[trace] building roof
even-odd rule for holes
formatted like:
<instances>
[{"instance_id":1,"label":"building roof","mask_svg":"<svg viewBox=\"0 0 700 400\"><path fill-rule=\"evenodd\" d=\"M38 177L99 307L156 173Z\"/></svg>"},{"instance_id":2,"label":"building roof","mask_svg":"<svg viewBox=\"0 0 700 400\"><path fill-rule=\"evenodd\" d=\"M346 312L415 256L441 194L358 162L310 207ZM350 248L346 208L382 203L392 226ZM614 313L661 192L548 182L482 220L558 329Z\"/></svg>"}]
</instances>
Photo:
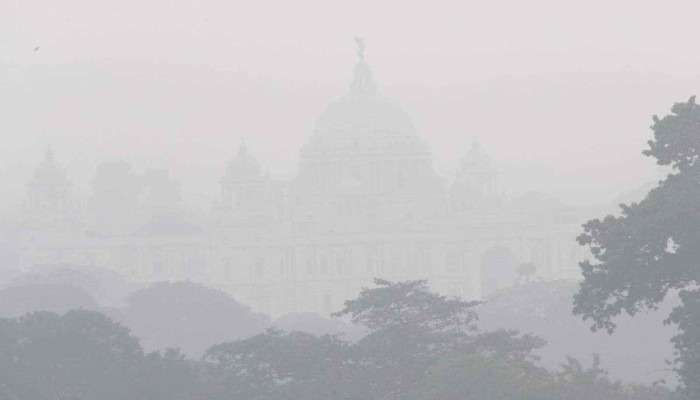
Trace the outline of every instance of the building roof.
<instances>
[{"instance_id":1,"label":"building roof","mask_svg":"<svg viewBox=\"0 0 700 400\"><path fill-rule=\"evenodd\" d=\"M261 167L259 162L248 152L247 147L244 142L241 142L237 155L234 158L229 164L227 168L224 180L234 180L255 179L261 177Z\"/></svg>"},{"instance_id":2,"label":"building roof","mask_svg":"<svg viewBox=\"0 0 700 400\"><path fill-rule=\"evenodd\" d=\"M56 161L52 150L48 149L43 160L35 171L29 186L33 188L46 188L50 187L59 188L67 188L69 183L64 170Z\"/></svg>"},{"instance_id":3,"label":"building roof","mask_svg":"<svg viewBox=\"0 0 700 400\"><path fill-rule=\"evenodd\" d=\"M318 152L325 153L348 149L355 151L386 151L389 147L394 151L427 152L427 144L419 137L409 116L398 104L380 93L376 84L370 68L362 53L354 68L354 73L349 90L345 95L330 103L317 119L313 135L304 147L302 153L307 154Z\"/></svg>"}]
</instances>

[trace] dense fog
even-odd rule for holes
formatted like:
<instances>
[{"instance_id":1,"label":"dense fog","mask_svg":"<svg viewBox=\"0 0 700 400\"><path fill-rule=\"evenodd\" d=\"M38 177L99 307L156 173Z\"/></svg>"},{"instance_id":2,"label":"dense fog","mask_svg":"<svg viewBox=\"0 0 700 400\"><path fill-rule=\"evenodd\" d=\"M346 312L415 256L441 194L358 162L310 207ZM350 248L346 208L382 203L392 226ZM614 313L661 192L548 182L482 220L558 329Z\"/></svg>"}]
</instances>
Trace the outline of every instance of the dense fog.
<instances>
[{"instance_id":1,"label":"dense fog","mask_svg":"<svg viewBox=\"0 0 700 400\"><path fill-rule=\"evenodd\" d=\"M411 5L397 2L333 4L319 1L238 3L213 1L29 2L7 0L0 8L0 400L223 399L663 400L700 399L700 108L694 97L700 87L700 54L694 51L697 6L593 1L581 6L552 1Z\"/></svg>"}]
</instances>

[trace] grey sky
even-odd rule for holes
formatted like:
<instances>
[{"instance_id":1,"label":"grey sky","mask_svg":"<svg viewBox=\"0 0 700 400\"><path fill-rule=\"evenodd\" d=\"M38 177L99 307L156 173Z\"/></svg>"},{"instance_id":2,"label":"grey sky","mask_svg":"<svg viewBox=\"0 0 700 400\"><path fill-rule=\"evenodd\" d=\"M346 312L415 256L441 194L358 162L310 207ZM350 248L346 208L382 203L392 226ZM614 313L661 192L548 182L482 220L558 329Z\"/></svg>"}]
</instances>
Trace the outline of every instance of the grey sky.
<instances>
[{"instance_id":1,"label":"grey sky","mask_svg":"<svg viewBox=\"0 0 700 400\"><path fill-rule=\"evenodd\" d=\"M137 167L166 166L181 180L189 200L213 196L224 164L244 136L262 163L281 176L293 173L299 148L326 104L346 89L355 59L354 34L367 38L367 57L384 92L400 101L433 148L439 169L448 172L476 135L488 152L504 165L504 187L517 194L530 188L551 193L573 204L606 201L654 176L654 166L640 155L652 113L665 113L672 104L700 91L700 54L697 50L697 17L700 7L692 2L587 1L432 2L427 7L401 2L258 1L249 3L225 1L62 1L0 0L0 104L9 114L0 121L0 178L6 187L19 188L26 169L36 163L47 145L55 147L77 186L86 185L97 161L106 158L127 158Z\"/></svg>"}]
</instances>

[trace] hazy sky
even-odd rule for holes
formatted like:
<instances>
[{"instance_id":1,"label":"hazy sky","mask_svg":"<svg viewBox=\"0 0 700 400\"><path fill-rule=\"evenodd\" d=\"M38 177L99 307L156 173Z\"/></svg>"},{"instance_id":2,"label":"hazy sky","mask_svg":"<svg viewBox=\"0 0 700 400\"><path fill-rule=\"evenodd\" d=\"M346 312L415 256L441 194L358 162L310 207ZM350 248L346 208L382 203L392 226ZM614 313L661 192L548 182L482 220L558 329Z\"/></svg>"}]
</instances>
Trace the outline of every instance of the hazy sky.
<instances>
[{"instance_id":1,"label":"hazy sky","mask_svg":"<svg viewBox=\"0 0 700 400\"><path fill-rule=\"evenodd\" d=\"M697 46L699 5L695 2L588 1L584 2L552 1L420 2L332 1L268 2L130 0L112 1L56 1L0 0L0 105L7 114L0 119L0 184L17 190L46 147L53 145L80 190L84 190L98 160L124 157L138 168L167 167L180 179L189 199L214 197L223 166L243 136L260 159L276 175L292 175L300 147L326 103L345 92L355 60L354 35L367 38L367 57L384 92L400 101L434 151L438 170L449 173L475 136L503 166L504 187L515 194L532 189L548 192L574 204L604 202L654 177L654 166L640 156L653 113L664 114L672 104L700 91L700 53Z\"/></svg>"}]
</instances>

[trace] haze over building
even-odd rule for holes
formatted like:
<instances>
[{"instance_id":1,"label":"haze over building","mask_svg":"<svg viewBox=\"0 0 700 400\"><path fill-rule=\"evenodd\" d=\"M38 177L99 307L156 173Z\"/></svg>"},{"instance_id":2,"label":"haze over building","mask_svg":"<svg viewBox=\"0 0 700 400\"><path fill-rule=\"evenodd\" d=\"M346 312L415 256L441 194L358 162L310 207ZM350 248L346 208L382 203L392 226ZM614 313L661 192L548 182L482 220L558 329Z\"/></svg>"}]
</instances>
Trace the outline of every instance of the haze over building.
<instances>
[{"instance_id":1,"label":"haze over building","mask_svg":"<svg viewBox=\"0 0 700 400\"><path fill-rule=\"evenodd\" d=\"M24 268L49 268L53 265L111 268L136 281L191 280L221 288L258 310L277 315L297 311L331 312L377 277L393 280L428 279L434 288L448 295L477 298L517 283L519 279L576 279L581 251L573 240L582 218L577 210L537 195L509 200L498 187L498 167L476 141L465 151L456 176L442 176L434 169L430 146L395 99L386 98L379 89L365 55L364 42L358 38L358 57L347 93L330 102L317 119L313 133L301 147L298 174L289 181L272 178L247 144L242 143L222 173L220 199L205 216L190 212L180 203L179 185L165 170L135 171L126 162L101 163L91 184L93 194L85 200L70 195L70 180L50 150L28 186L21 263Z\"/></svg>"}]
</instances>

